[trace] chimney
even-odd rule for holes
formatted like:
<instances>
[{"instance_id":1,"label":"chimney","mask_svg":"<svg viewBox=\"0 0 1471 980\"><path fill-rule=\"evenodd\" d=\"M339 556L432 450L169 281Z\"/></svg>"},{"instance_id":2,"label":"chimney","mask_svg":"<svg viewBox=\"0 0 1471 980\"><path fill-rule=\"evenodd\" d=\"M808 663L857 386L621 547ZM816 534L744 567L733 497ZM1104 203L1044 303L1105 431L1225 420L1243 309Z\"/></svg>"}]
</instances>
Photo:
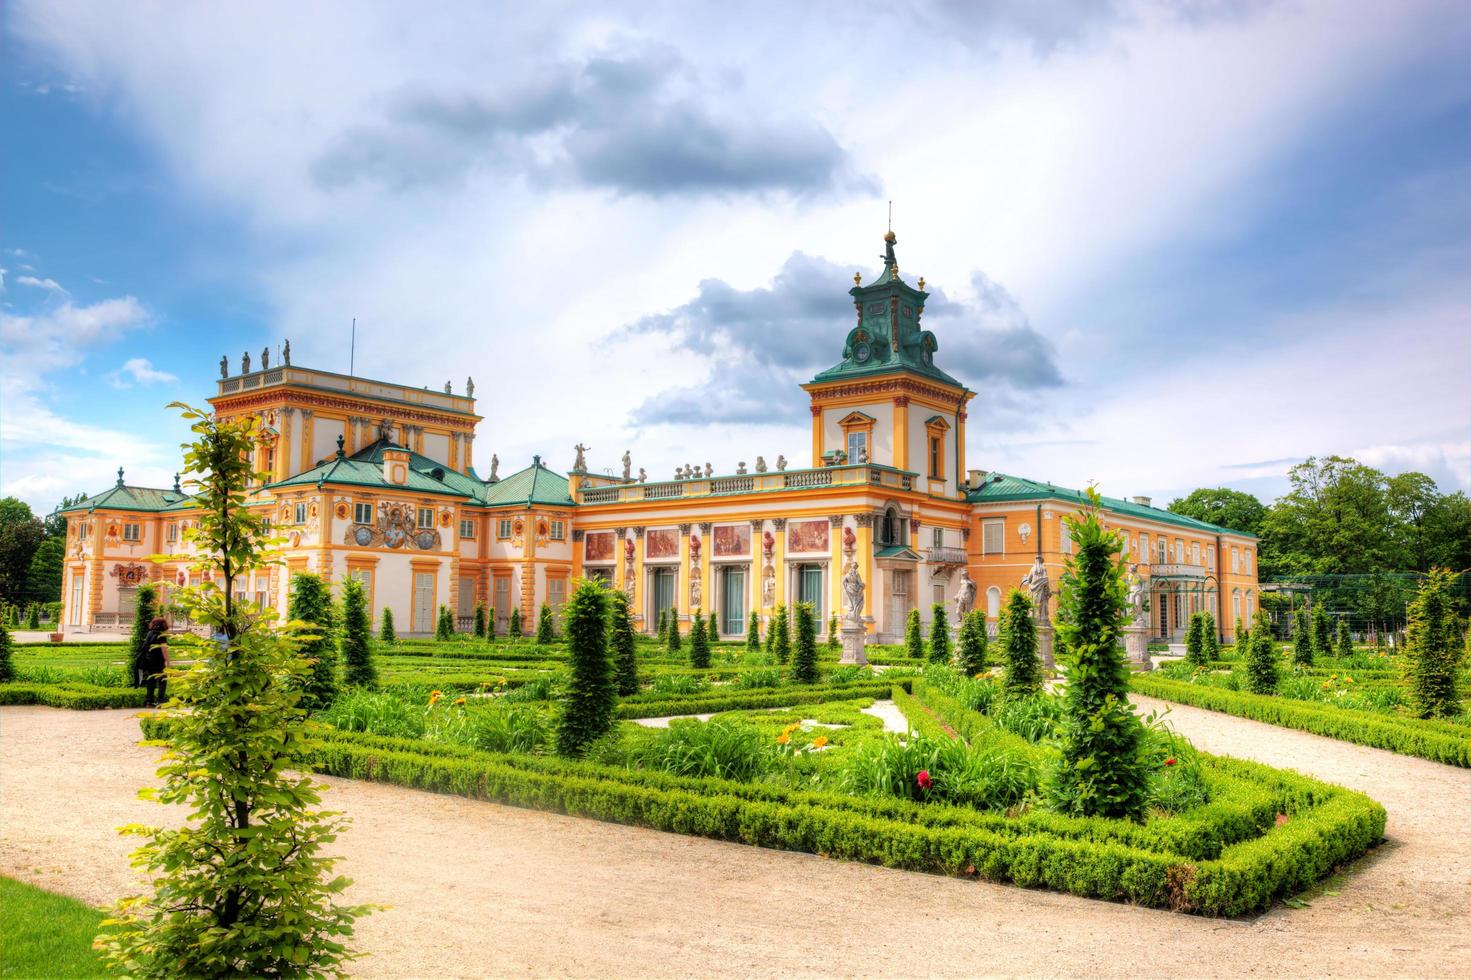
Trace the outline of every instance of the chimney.
<instances>
[{"instance_id":1,"label":"chimney","mask_svg":"<svg viewBox=\"0 0 1471 980\"><path fill-rule=\"evenodd\" d=\"M401 486L407 483L410 455L408 451L400 448L384 448L382 456L383 474L386 481L391 484Z\"/></svg>"},{"instance_id":2,"label":"chimney","mask_svg":"<svg viewBox=\"0 0 1471 980\"><path fill-rule=\"evenodd\" d=\"M987 471L976 469L968 469L966 484L968 488L972 489L979 488L985 481L987 475Z\"/></svg>"},{"instance_id":3,"label":"chimney","mask_svg":"<svg viewBox=\"0 0 1471 980\"><path fill-rule=\"evenodd\" d=\"M1140 495L1131 496L1131 501L1136 504L1141 506L1148 507L1152 507L1152 497Z\"/></svg>"}]
</instances>

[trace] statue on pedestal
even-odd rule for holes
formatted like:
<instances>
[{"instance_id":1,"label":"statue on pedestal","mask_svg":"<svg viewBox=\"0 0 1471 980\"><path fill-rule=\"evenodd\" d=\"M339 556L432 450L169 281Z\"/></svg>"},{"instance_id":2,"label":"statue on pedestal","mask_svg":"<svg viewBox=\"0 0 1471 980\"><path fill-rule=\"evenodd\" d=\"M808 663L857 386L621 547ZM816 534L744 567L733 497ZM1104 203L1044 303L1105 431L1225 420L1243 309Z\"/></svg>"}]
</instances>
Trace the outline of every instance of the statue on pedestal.
<instances>
[{"instance_id":1,"label":"statue on pedestal","mask_svg":"<svg viewBox=\"0 0 1471 980\"><path fill-rule=\"evenodd\" d=\"M757 473L766 473L768 468L763 456L759 455L756 458L755 468Z\"/></svg>"},{"instance_id":2,"label":"statue on pedestal","mask_svg":"<svg viewBox=\"0 0 1471 980\"><path fill-rule=\"evenodd\" d=\"M466 397L473 397L475 386L473 381L473 377L467 377L466 390Z\"/></svg>"},{"instance_id":3,"label":"statue on pedestal","mask_svg":"<svg viewBox=\"0 0 1471 980\"><path fill-rule=\"evenodd\" d=\"M862 579L856 562L849 562L847 569L842 580L842 584L845 612L845 618L850 624L857 625L861 624L862 620L866 587Z\"/></svg>"},{"instance_id":4,"label":"statue on pedestal","mask_svg":"<svg viewBox=\"0 0 1471 980\"><path fill-rule=\"evenodd\" d=\"M642 484L646 482L647 477L645 468L639 467L638 482Z\"/></svg>"},{"instance_id":5,"label":"statue on pedestal","mask_svg":"<svg viewBox=\"0 0 1471 980\"><path fill-rule=\"evenodd\" d=\"M579 443L574 447L576 455L573 470L573 472L581 474L586 473L586 466L585 453L589 447Z\"/></svg>"},{"instance_id":6,"label":"statue on pedestal","mask_svg":"<svg viewBox=\"0 0 1471 980\"><path fill-rule=\"evenodd\" d=\"M248 351L244 351L242 357L242 369L241 367L242 374L246 374L250 373L250 356Z\"/></svg>"},{"instance_id":7,"label":"statue on pedestal","mask_svg":"<svg viewBox=\"0 0 1471 980\"><path fill-rule=\"evenodd\" d=\"M498 455L493 453L491 459L491 466L489 480L490 482L494 482L498 481L498 468L499 464Z\"/></svg>"},{"instance_id":8,"label":"statue on pedestal","mask_svg":"<svg viewBox=\"0 0 1471 980\"><path fill-rule=\"evenodd\" d=\"M957 616L961 618L973 610L978 585L968 576L968 570L962 568L956 598Z\"/></svg>"},{"instance_id":9,"label":"statue on pedestal","mask_svg":"<svg viewBox=\"0 0 1471 980\"><path fill-rule=\"evenodd\" d=\"M1145 584L1138 572L1138 563L1132 563L1127 577L1128 587L1128 601L1131 612L1131 625L1143 626L1146 621L1145 598Z\"/></svg>"},{"instance_id":10,"label":"statue on pedestal","mask_svg":"<svg viewBox=\"0 0 1471 980\"><path fill-rule=\"evenodd\" d=\"M784 455L779 455L776 462L776 469L780 472L785 470L787 466L787 461Z\"/></svg>"},{"instance_id":11,"label":"statue on pedestal","mask_svg":"<svg viewBox=\"0 0 1471 980\"><path fill-rule=\"evenodd\" d=\"M631 480L631 456L629 451L625 450L622 456L622 477L625 482Z\"/></svg>"},{"instance_id":12,"label":"statue on pedestal","mask_svg":"<svg viewBox=\"0 0 1471 980\"><path fill-rule=\"evenodd\" d=\"M222 355L220 362L220 375L222 379L229 377L228 368L228 361L227 356Z\"/></svg>"},{"instance_id":13,"label":"statue on pedestal","mask_svg":"<svg viewBox=\"0 0 1471 980\"><path fill-rule=\"evenodd\" d=\"M1034 605L1034 617L1041 623L1050 623L1049 606L1052 589L1042 557L1038 554L1031 568L1021 581L1021 585L1029 591Z\"/></svg>"},{"instance_id":14,"label":"statue on pedestal","mask_svg":"<svg viewBox=\"0 0 1471 980\"><path fill-rule=\"evenodd\" d=\"M291 366L291 347L289 339L285 339L282 353L284 366Z\"/></svg>"},{"instance_id":15,"label":"statue on pedestal","mask_svg":"<svg viewBox=\"0 0 1471 980\"><path fill-rule=\"evenodd\" d=\"M269 363L269 348L268 346L263 349L261 357L261 370L263 371L268 369Z\"/></svg>"}]
</instances>

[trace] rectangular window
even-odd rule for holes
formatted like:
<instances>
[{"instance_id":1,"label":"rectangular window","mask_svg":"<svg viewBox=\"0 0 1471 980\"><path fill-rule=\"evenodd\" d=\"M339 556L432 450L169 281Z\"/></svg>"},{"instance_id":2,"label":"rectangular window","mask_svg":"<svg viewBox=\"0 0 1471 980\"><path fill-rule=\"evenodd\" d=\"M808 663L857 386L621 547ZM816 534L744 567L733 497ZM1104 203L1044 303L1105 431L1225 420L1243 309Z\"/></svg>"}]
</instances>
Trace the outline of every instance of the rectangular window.
<instances>
[{"instance_id":1,"label":"rectangular window","mask_svg":"<svg viewBox=\"0 0 1471 980\"><path fill-rule=\"evenodd\" d=\"M79 525L78 532L78 536L80 540L85 540L89 537L90 526L85 523Z\"/></svg>"},{"instance_id":2,"label":"rectangular window","mask_svg":"<svg viewBox=\"0 0 1471 980\"><path fill-rule=\"evenodd\" d=\"M419 507L417 515L417 526L421 529L432 529L434 525L434 509L426 507Z\"/></svg>"},{"instance_id":3,"label":"rectangular window","mask_svg":"<svg viewBox=\"0 0 1471 980\"><path fill-rule=\"evenodd\" d=\"M983 523L982 530L982 548L983 554L1004 554L1004 520L988 520Z\"/></svg>"},{"instance_id":4,"label":"rectangular window","mask_svg":"<svg viewBox=\"0 0 1471 980\"><path fill-rule=\"evenodd\" d=\"M1150 536L1146 533L1139 534L1139 551L1143 561L1148 563L1150 554Z\"/></svg>"},{"instance_id":5,"label":"rectangular window","mask_svg":"<svg viewBox=\"0 0 1471 980\"><path fill-rule=\"evenodd\" d=\"M179 531L178 524L174 522L170 522L167 526L166 538L169 543L176 543L179 538Z\"/></svg>"},{"instance_id":6,"label":"rectangular window","mask_svg":"<svg viewBox=\"0 0 1471 980\"><path fill-rule=\"evenodd\" d=\"M550 578L547 583L548 587L548 603L554 613L559 613L566 600L566 579L560 578Z\"/></svg>"},{"instance_id":7,"label":"rectangular window","mask_svg":"<svg viewBox=\"0 0 1471 980\"><path fill-rule=\"evenodd\" d=\"M1192 565L1200 566L1201 552L1200 544L1197 542L1193 542L1191 546L1191 555Z\"/></svg>"},{"instance_id":8,"label":"rectangular window","mask_svg":"<svg viewBox=\"0 0 1471 980\"><path fill-rule=\"evenodd\" d=\"M123 529L123 540L130 542L137 542L141 540L141 526L138 524L124 524Z\"/></svg>"},{"instance_id":9,"label":"rectangular window","mask_svg":"<svg viewBox=\"0 0 1471 980\"><path fill-rule=\"evenodd\" d=\"M272 519L268 516L263 516L261 519L261 526L264 533L269 534L272 528Z\"/></svg>"},{"instance_id":10,"label":"rectangular window","mask_svg":"<svg viewBox=\"0 0 1471 980\"><path fill-rule=\"evenodd\" d=\"M294 515L294 523L298 525L302 525L306 523L307 517L307 505L303 502L299 502L295 504Z\"/></svg>"},{"instance_id":11,"label":"rectangular window","mask_svg":"<svg viewBox=\"0 0 1471 980\"><path fill-rule=\"evenodd\" d=\"M1121 531L1119 533L1121 544L1121 556L1126 557L1130 554L1130 537L1127 531Z\"/></svg>"},{"instance_id":12,"label":"rectangular window","mask_svg":"<svg viewBox=\"0 0 1471 980\"><path fill-rule=\"evenodd\" d=\"M497 527L497 537L500 539L509 539L512 535L512 521L509 519L499 519Z\"/></svg>"},{"instance_id":13,"label":"rectangular window","mask_svg":"<svg viewBox=\"0 0 1471 980\"><path fill-rule=\"evenodd\" d=\"M1185 555L1184 542L1180 539L1175 539L1175 562L1183 564L1185 560Z\"/></svg>"},{"instance_id":14,"label":"rectangular window","mask_svg":"<svg viewBox=\"0 0 1471 980\"><path fill-rule=\"evenodd\" d=\"M370 503L359 502L354 504L354 523L362 525L371 525L373 522L373 505Z\"/></svg>"},{"instance_id":15,"label":"rectangular window","mask_svg":"<svg viewBox=\"0 0 1471 980\"><path fill-rule=\"evenodd\" d=\"M1233 547L1231 550L1231 569L1232 573L1239 573L1240 567L1239 553L1237 548Z\"/></svg>"},{"instance_id":16,"label":"rectangular window","mask_svg":"<svg viewBox=\"0 0 1471 980\"><path fill-rule=\"evenodd\" d=\"M1168 562L1168 542L1164 537L1158 538L1158 548L1157 559L1159 563L1163 564Z\"/></svg>"},{"instance_id":17,"label":"rectangular window","mask_svg":"<svg viewBox=\"0 0 1471 980\"><path fill-rule=\"evenodd\" d=\"M1072 545L1070 528L1065 519L1059 521L1060 533L1060 547L1061 553L1066 555L1072 553Z\"/></svg>"},{"instance_id":18,"label":"rectangular window","mask_svg":"<svg viewBox=\"0 0 1471 980\"><path fill-rule=\"evenodd\" d=\"M565 539L565 526L563 521L553 520L551 524L550 536L551 540L561 541Z\"/></svg>"},{"instance_id":19,"label":"rectangular window","mask_svg":"<svg viewBox=\"0 0 1471 980\"><path fill-rule=\"evenodd\" d=\"M462 575L459 579L459 585L457 601L457 616L462 619L474 617L475 605L475 578Z\"/></svg>"},{"instance_id":20,"label":"rectangular window","mask_svg":"<svg viewBox=\"0 0 1471 980\"><path fill-rule=\"evenodd\" d=\"M1243 563L1243 572L1249 574L1251 573L1251 569L1252 553L1248 551L1243 551L1242 555Z\"/></svg>"},{"instance_id":21,"label":"rectangular window","mask_svg":"<svg viewBox=\"0 0 1471 980\"><path fill-rule=\"evenodd\" d=\"M942 475L942 439L937 436L932 436L929 441L930 450L929 477L939 479Z\"/></svg>"},{"instance_id":22,"label":"rectangular window","mask_svg":"<svg viewBox=\"0 0 1471 980\"><path fill-rule=\"evenodd\" d=\"M459 535L461 539L475 539L475 523L473 519L462 519L459 523Z\"/></svg>"},{"instance_id":23,"label":"rectangular window","mask_svg":"<svg viewBox=\"0 0 1471 980\"><path fill-rule=\"evenodd\" d=\"M1214 571L1214 547L1207 546L1205 553L1207 570Z\"/></svg>"},{"instance_id":24,"label":"rectangular window","mask_svg":"<svg viewBox=\"0 0 1471 980\"><path fill-rule=\"evenodd\" d=\"M371 620L373 607L373 570L369 568L351 568L348 573L348 577L360 581L363 586L366 606Z\"/></svg>"},{"instance_id":25,"label":"rectangular window","mask_svg":"<svg viewBox=\"0 0 1471 980\"><path fill-rule=\"evenodd\" d=\"M847 436L847 458L849 463L857 463L863 461L867 458L867 431L848 431Z\"/></svg>"},{"instance_id":26,"label":"rectangular window","mask_svg":"<svg viewBox=\"0 0 1471 980\"><path fill-rule=\"evenodd\" d=\"M941 549L944 545L944 540L943 529L937 527L932 529L932 547Z\"/></svg>"}]
</instances>

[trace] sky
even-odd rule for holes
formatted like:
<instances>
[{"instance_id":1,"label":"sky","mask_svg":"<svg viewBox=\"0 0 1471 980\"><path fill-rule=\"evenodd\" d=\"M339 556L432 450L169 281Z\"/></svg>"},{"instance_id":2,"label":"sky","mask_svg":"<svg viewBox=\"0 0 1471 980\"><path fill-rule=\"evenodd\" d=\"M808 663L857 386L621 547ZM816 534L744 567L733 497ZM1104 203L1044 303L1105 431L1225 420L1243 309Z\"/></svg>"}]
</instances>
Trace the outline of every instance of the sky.
<instances>
[{"instance_id":1,"label":"sky","mask_svg":"<svg viewBox=\"0 0 1471 980\"><path fill-rule=\"evenodd\" d=\"M538 455L565 471L583 442L594 470L616 469L624 449L657 480L685 463L807 457L811 425L799 384L839 360L851 319L850 279L878 273L890 203L904 278L926 277L937 364L978 392L967 423L968 466L1165 501L1201 486L1235 486L1270 501L1287 489L1286 469L1310 455L1345 454L1388 471L1423 470L1449 492L1471 483L1471 4L1342 0L896 0L835 4L58 3L15 0L0 9L0 487L47 512L65 495L105 490L121 465L131 485L170 486L186 429L166 404L211 396L220 363L291 340L294 363L437 388L476 380L479 467L495 452L506 475Z\"/></svg>"}]
</instances>

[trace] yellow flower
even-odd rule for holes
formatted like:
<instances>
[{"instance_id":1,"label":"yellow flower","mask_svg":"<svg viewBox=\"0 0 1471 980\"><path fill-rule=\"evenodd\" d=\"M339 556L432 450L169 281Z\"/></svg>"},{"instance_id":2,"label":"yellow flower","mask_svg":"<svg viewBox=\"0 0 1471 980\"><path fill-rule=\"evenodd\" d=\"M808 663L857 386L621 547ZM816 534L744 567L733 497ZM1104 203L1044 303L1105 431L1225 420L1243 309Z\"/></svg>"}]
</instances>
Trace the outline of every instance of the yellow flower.
<instances>
[{"instance_id":1,"label":"yellow flower","mask_svg":"<svg viewBox=\"0 0 1471 980\"><path fill-rule=\"evenodd\" d=\"M1350 684L1354 683L1354 679L1350 676L1346 676L1344 679L1344 683Z\"/></svg>"},{"instance_id":2,"label":"yellow flower","mask_svg":"<svg viewBox=\"0 0 1471 980\"><path fill-rule=\"evenodd\" d=\"M801 727L800 723L791 723L783 729L783 733L788 735L796 731Z\"/></svg>"},{"instance_id":3,"label":"yellow flower","mask_svg":"<svg viewBox=\"0 0 1471 980\"><path fill-rule=\"evenodd\" d=\"M812 747L819 749L827 745L829 740L826 736L817 736L812 742Z\"/></svg>"},{"instance_id":4,"label":"yellow flower","mask_svg":"<svg viewBox=\"0 0 1471 980\"><path fill-rule=\"evenodd\" d=\"M790 740L790 735L784 732L776 738L776 743L780 745L786 745Z\"/></svg>"},{"instance_id":5,"label":"yellow flower","mask_svg":"<svg viewBox=\"0 0 1471 980\"><path fill-rule=\"evenodd\" d=\"M1322 683L1322 689L1327 690L1331 688L1331 683L1326 681Z\"/></svg>"},{"instance_id":6,"label":"yellow flower","mask_svg":"<svg viewBox=\"0 0 1471 980\"><path fill-rule=\"evenodd\" d=\"M466 704L466 697L462 696L456 699L453 703L455 705L462 705Z\"/></svg>"},{"instance_id":7,"label":"yellow flower","mask_svg":"<svg viewBox=\"0 0 1471 980\"><path fill-rule=\"evenodd\" d=\"M1330 675L1330 680L1338 680L1338 676L1335 672L1335 674Z\"/></svg>"}]
</instances>

